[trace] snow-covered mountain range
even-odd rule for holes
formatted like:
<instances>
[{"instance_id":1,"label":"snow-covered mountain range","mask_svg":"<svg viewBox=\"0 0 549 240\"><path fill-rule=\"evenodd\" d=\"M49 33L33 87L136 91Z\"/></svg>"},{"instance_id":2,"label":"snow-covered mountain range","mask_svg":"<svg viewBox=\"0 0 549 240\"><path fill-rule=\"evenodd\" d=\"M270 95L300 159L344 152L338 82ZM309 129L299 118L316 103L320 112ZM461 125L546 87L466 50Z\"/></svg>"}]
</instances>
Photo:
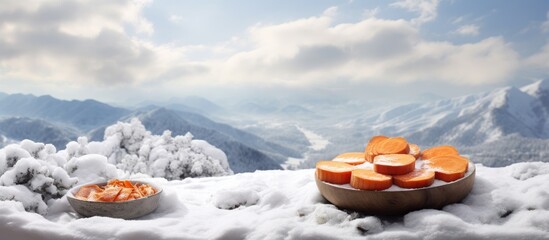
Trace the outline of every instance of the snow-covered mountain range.
<instances>
[{"instance_id":1,"label":"snow-covered mountain range","mask_svg":"<svg viewBox=\"0 0 549 240\"><path fill-rule=\"evenodd\" d=\"M372 116L366 122L371 125L373 130L382 133L389 132L393 134L407 136L412 141L419 142L426 145L438 144L442 142L462 146L472 146L495 141L504 136L515 134L529 138L549 138L549 132L549 100L549 81L539 81L520 89L513 87L507 87L484 93L442 100L429 103L403 105L387 110L376 116Z\"/></svg>"},{"instance_id":2,"label":"snow-covered mountain range","mask_svg":"<svg viewBox=\"0 0 549 240\"><path fill-rule=\"evenodd\" d=\"M549 80L542 80L520 88L512 87L505 87L482 93L424 103L413 103L368 110L352 116L347 116L334 123L332 128L321 133L330 140L331 144L321 152L315 153L316 158L327 158L338 153L346 151L359 151L372 135L404 136L410 141L418 144L424 148L441 144L451 144L456 146L465 154L470 155L472 160L491 166L502 166L521 161L549 161L544 157L549 155ZM309 161L308 166L312 166L313 161Z\"/></svg>"},{"instance_id":3,"label":"snow-covered mountain range","mask_svg":"<svg viewBox=\"0 0 549 240\"><path fill-rule=\"evenodd\" d=\"M47 142L55 146L60 149L64 147L67 142L74 140L79 136L78 131L67 127L63 128L40 119L33 119L25 117L9 117L11 118L0 119L0 134L11 139L16 139L20 140L25 139L30 139L41 142Z\"/></svg>"},{"instance_id":4,"label":"snow-covered mountain range","mask_svg":"<svg viewBox=\"0 0 549 240\"><path fill-rule=\"evenodd\" d=\"M13 94L0 94L0 117L26 117L26 120L0 120L0 134L3 138L16 140L26 138L53 143L58 147L63 147L63 142L77 135L88 135L94 140L102 140L105 126L120 120L126 121L137 116L150 131L160 135L165 129L181 135L189 131L199 139L203 139L222 149L228 155L231 166L235 172L253 171L257 169L278 169L285 160L305 157L301 167L311 167L319 159L329 159L342 152L361 151L370 137L379 134L394 136L402 136L424 148L440 144L453 144L474 161L490 166L503 166L522 161L547 161L549 154L549 80L542 80L523 87L505 87L486 92L459 97L426 102L373 108L372 105L354 103L348 106L303 106L285 103L277 105L269 101L253 103L248 102L248 106L262 110L254 114L250 111L239 111L229 108L224 108L212 102L196 97L186 100L180 106L173 102L163 107L152 105L134 110L115 107L92 100L80 101L62 101L49 96L36 97L31 95ZM320 136L329 143L322 148L311 148L312 144L302 131L301 127ZM197 112L211 110L215 112L216 122ZM28 122L34 119L43 119L29 127ZM225 116L230 125L217 122ZM269 114L265 113L264 109L270 109ZM46 131L41 128L51 129Z\"/></svg>"},{"instance_id":5,"label":"snow-covered mountain range","mask_svg":"<svg viewBox=\"0 0 549 240\"><path fill-rule=\"evenodd\" d=\"M130 110L113 106L93 100L87 100L81 101L75 100L69 101L57 99L48 95L40 96L36 96L28 94L5 94L0 96L0 116L15 117L13 116L41 119L54 123L62 125L68 125L84 131L88 131L97 127L113 123L120 118L130 113Z\"/></svg>"},{"instance_id":6,"label":"snow-covered mountain range","mask_svg":"<svg viewBox=\"0 0 549 240\"><path fill-rule=\"evenodd\" d=\"M93 100L77 101L79 100L66 101L57 99L50 96L39 96L16 94L0 94L0 114L3 118L0 122L0 135L8 140L2 141L7 143L14 140L30 139L36 141L52 143L59 149L63 149L66 143L78 136L88 135L93 140L102 140L105 127L118 121L128 121L133 117L138 117L153 134L161 134L165 130L169 130L178 135L183 135L189 131L198 139L202 139L217 146L227 154L232 168L236 172L246 172L261 169L281 169L280 164L289 156L297 157L301 154L293 150L267 141L253 134L232 127L228 125L215 122L197 113L173 110L154 106L133 110L113 106ZM215 107L207 102L194 98L188 101L194 108L198 106L207 105L209 109Z\"/></svg>"}]
</instances>

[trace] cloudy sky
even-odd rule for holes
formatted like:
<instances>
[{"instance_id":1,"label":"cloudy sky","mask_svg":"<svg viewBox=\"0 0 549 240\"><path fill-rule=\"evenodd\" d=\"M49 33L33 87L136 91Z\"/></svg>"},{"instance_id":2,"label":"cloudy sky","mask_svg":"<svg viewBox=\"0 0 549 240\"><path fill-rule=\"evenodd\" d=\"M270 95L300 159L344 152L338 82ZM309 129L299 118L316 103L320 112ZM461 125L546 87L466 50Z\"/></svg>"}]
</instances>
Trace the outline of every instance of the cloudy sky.
<instances>
[{"instance_id":1,"label":"cloudy sky","mask_svg":"<svg viewBox=\"0 0 549 240\"><path fill-rule=\"evenodd\" d=\"M104 101L128 104L146 100L161 100L189 95L203 96L214 100L268 97L304 99L317 97L366 100L371 99L412 100L426 96L456 96L508 85L519 86L549 76L549 1L490 0L484 1L456 0L353 1L319 0L287 1L202 1L58 0L31 1L3 0L0 9L0 91L10 93L49 94L59 98L76 99L92 98Z\"/></svg>"}]
</instances>

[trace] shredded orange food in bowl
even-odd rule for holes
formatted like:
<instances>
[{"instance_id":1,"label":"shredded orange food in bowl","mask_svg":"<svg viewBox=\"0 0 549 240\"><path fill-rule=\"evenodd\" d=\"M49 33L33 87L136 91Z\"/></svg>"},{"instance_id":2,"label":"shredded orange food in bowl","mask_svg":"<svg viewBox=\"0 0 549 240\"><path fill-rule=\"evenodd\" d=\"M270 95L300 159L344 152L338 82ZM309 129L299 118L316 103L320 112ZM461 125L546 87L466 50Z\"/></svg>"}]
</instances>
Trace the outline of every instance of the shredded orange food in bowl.
<instances>
[{"instance_id":1,"label":"shredded orange food in bowl","mask_svg":"<svg viewBox=\"0 0 549 240\"><path fill-rule=\"evenodd\" d=\"M122 180L114 179L108 181L106 185L102 186L94 185L88 185L81 187L75 195L77 199L89 201L108 202L117 202L133 200L146 197L155 194L156 190L151 186L147 184L136 183L135 185L127 180Z\"/></svg>"}]
</instances>

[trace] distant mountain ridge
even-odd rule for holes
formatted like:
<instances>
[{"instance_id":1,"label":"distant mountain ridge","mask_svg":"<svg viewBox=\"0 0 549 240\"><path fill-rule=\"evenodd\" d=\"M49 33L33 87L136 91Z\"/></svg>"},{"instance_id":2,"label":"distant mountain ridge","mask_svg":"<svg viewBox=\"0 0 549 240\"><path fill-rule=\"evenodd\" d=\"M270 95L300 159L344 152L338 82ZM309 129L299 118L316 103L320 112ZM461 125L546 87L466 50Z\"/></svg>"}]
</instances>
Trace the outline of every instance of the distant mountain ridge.
<instances>
[{"instance_id":1,"label":"distant mountain ridge","mask_svg":"<svg viewBox=\"0 0 549 240\"><path fill-rule=\"evenodd\" d=\"M58 123L66 124L82 130L87 131L100 126L114 123L120 118L130 113L127 109L115 107L93 100L86 100L82 101L76 100L69 101L57 99L47 95L37 97L29 94L11 94L0 98L0 116L15 117L24 117L40 119Z\"/></svg>"},{"instance_id":2,"label":"distant mountain ridge","mask_svg":"<svg viewBox=\"0 0 549 240\"><path fill-rule=\"evenodd\" d=\"M58 149L63 149L66 143L77 138L78 136L78 131L68 128L63 128L39 119L32 119L24 117L12 117L10 118L0 119L0 134L10 139L30 139L34 141L53 144Z\"/></svg>"},{"instance_id":3,"label":"distant mountain ridge","mask_svg":"<svg viewBox=\"0 0 549 240\"><path fill-rule=\"evenodd\" d=\"M197 113L171 110L154 106L150 106L133 111L123 108L115 107L93 100L73 101L60 100L47 95L38 97L33 95L17 94L0 94L0 116L4 116L5 120L0 122L0 134L15 140L29 139L42 142L52 143L58 148L62 149L67 142L81 135L88 135L93 140L101 140L106 127L120 120L128 120L133 117L139 117L148 130L155 134L160 134L165 130L169 130L176 134L181 135L190 132L198 139L205 140L226 152L232 169L236 172L244 172L271 169L280 169L280 163L286 160L288 156L297 157L301 155L297 151L269 142L250 133L237 129L225 124L215 122ZM202 104L211 108L216 108L213 104L201 99L195 98L192 100L198 105Z\"/></svg>"},{"instance_id":4,"label":"distant mountain ridge","mask_svg":"<svg viewBox=\"0 0 549 240\"><path fill-rule=\"evenodd\" d=\"M189 97L177 98L173 98L168 101L164 102L149 101L145 101L139 104L137 108L140 109L147 107L154 106L159 107L163 107L174 110L195 113L206 116L210 117L226 113L226 110L222 107L216 104L205 98L200 97L196 96L187 96Z\"/></svg>"},{"instance_id":5,"label":"distant mountain ridge","mask_svg":"<svg viewBox=\"0 0 549 240\"><path fill-rule=\"evenodd\" d=\"M514 87L506 87L483 93L425 103L415 103L396 106L374 114L367 114L358 118L339 123L339 125L352 129L361 129L372 134L381 134L405 136L411 141L417 142L427 145L432 145L444 143L462 146L472 146L494 141L506 135L515 134L529 138L549 138L549 110L549 81L540 81L519 89Z\"/></svg>"}]
</instances>

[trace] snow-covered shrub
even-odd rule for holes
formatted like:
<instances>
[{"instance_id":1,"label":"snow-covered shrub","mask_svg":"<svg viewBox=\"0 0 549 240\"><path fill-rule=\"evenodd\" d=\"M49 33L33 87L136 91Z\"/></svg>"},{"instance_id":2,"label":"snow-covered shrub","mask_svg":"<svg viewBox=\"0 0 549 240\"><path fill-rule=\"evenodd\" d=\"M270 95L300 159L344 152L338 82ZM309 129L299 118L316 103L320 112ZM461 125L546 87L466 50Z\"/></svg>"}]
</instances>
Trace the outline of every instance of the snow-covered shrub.
<instances>
[{"instance_id":1,"label":"snow-covered shrub","mask_svg":"<svg viewBox=\"0 0 549 240\"><path fill-rule=\"evenodd\" d=\"M0 150L0 174L2 174L8 169L14 166L19 159L31 157L31 155L25 150L16 144L11 144Z\"/></svg>"},{"instance_id":2,"label":"snow-covered shrub","mask_svg":"<svg viewBox=\"0 0 549 240\"><path fill-rule=\"evenodd\" d=\"M109 144L113 151L119 150L123 151L128 154L133 155L137 154L146 138L150 138L151 134L146 130L144 126L137 118L133 118L129 123L125 123L119 122L106 128L104 137L106 142L116 143L116 145Z\"/></svg>"},{"instance_id":3,"label":"snow-covered shrub","mask_svg":"<svg viewBox=\"0 0 549 240\"><path fill-rule=\"evenodd\" d=\"M89 154L83 156L77 157L73 157L65 166L66 170L70 176L78 178L80 183L84 183L103 180L106 181L110 179L117 178L117 170L115 166L107 162L107 158L104 156L96 154Z\"/></svg>"},{"instance_id":4,"label":"snow-covered shrub","mask_svg":"<svg viewBox=\"0 0 549 240\"><path fill-rule=\"evenodd\" d=\"M0 201L14 201L21 202L26 211L30 211L45 215L47 212L47 205L43 200L41 195L33 192L24 186L20 185L15 186L10 186L8 187L4 186L0 186Z\"/></svg>"},{"instance_id":5,"label":"snow-covered shrub","mask_svg":"<svg viewBox=\"0 0 549 240\"><path fill-rule=\"evenodd\" d=\"M35 143L29 140L24 140L19 145L12 144L0 150L0 200L13 200L21 202L27 211L33 211L44 214L46 210L46 202L51 199L60 198L73 186L77 183L77 179L70 177L64 169L60 166L63 162L59 157L55 156L55 147L49 144Z\"/></svg>"},{"instance_id":6,"label":"snow-covered shrub","mask_svg":"<svg viewBox=\"0 0 549 240\"><path fill-rule=\"evenodd\" d=\"M63 154L67 159L77 157L83 154L98 154L106 156L109 163L113 164L119 169L132 173L144 173L154 177L162 177L169 180L182 179L189 177L202 177L227 175L233 173L229 166L227 158L224 152L202 140L193 140L192 134L188 133L183 136L172 136L170 131L166 130L161 136L150 134L138 119L132 119L129 123L119 122L105 129L104 142L89 142L82 137L76 142L70 142Z\"/></svg>"}]
</instances>

